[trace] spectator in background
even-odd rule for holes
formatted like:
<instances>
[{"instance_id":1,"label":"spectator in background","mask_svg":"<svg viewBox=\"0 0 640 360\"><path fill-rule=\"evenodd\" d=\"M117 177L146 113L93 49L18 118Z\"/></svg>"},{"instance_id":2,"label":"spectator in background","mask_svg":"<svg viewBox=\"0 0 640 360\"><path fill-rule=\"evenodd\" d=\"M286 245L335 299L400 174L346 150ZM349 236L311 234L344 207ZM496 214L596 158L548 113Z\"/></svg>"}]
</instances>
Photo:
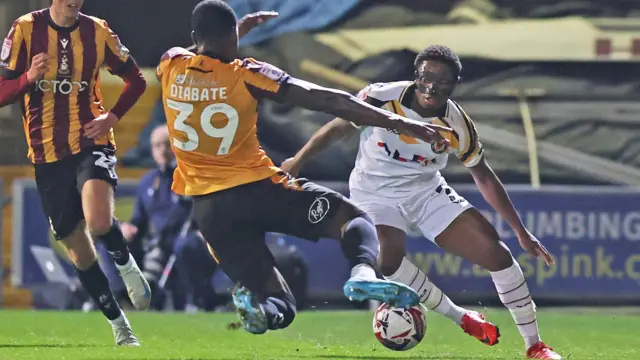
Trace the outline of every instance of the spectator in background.
<instances>
[{"instance_id":1,"label":"spectator in background","mask_svg":"<svg viewBox=\"0 0 640 360\"><path fill-rule=\"evenodd\" d=\"M166 125L166 116L164 110L164 106L161 98L159 98L154 108L148 123L145 126L140 132L138 136L138 142L137 146L127 152L122 159L122 163L126 166L150 167L155 165L151 154L152 150L149 140L154 129L162 125Z\"/></svg>"},{"instance_id":2,"label":"spectator in background","mask_svg":"<svg viewBox=\"0 0 640 360\"><path fill-rule=\"evenodd\" d=\"M143 242L143 271L153 291L152 307L160 311L164 306L164 294L160 290L165 288L166 280L166 270L171 271L171 289L174 294L174 309L179 310L201 308L212 311L215 306L216 298L211 281L216 265L192 219L192 198L178 195L171 191L175 161L170 145L170 139L166 125L160 125L153 130L151 137L152 156L158 168L148 172L139 183L132 217L130 221L121 225L124 236L132 244Z\"/></svg>"}]
</instances>

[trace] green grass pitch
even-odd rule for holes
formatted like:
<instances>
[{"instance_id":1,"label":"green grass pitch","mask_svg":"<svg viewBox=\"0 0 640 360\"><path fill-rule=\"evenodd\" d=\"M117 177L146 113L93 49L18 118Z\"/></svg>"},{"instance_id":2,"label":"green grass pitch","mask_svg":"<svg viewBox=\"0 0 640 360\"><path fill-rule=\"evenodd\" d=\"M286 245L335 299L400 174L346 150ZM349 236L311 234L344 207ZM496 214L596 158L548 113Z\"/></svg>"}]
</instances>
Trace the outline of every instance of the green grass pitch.
<instances>
[{"instance_id":1,"label":"green grass pitch","mask_svg":"<svg viewBox=\"0 0 640 360\"><path fill-rule=\"evenodd\" d=\"M134 330L142 343L142 348L114 348L110 327L99 313L59 312L34 311L30 312L0 310L0 360L27 359L53 360L58 359L85 359L104 360L113 359L196 360L212 359L225 360L240 359L273 360L290 359L363 359L379 360L394 359L524 359L524 345L508 313L502 310L490 309L486 313L489 319L501 327L502 336L499 344L490 348L465 334L448 320L434 313L429 313L427 335L420 345L406 352L396 352L385 349L374 338L371 327L372 313L355 311L345 312L302 312L290 328L256 337L241 330L227 330L227 324L236 319L234 314L204 314L188 315L173 313L133 313L129 315ZM604 360L640 359L640 309L611 310L569 309L539 310L539 318L543 339L569 360L593 359ZM116 216L122 221L127 221L132 214L133 198L118 198L116 206Z\"/></svg>"},{"instance_id":2,"label":"green grass pitch","mask_svg":"<svg viewBox=\"0 0 640 360\"><path fill-rule=\"evenodd\" d=\"M110 327L99 313L27 311L0 311L0 359L164 359L373 359L522 359L524 350L521 339L507 312L489 309L486 315L501 327L502 336L499 344L489 348L468 336L446 319L432 313L428 314L427 337L415 348L405 352L395 352L385 349L375 339L371 331L372 313L359 311L343 312L302 312L290 328L260 336L251 335L241 330L227 330L227 324L235 319L235 314L130 313L129 317L135 331L143 345L139 348L114 348ZM539 315L543 339L569 359L596 359L603 360L640 359L640 347L639 332L640 316L620 311L606 313L589 310L540 310Z\"/></svg>"}]
</instances>

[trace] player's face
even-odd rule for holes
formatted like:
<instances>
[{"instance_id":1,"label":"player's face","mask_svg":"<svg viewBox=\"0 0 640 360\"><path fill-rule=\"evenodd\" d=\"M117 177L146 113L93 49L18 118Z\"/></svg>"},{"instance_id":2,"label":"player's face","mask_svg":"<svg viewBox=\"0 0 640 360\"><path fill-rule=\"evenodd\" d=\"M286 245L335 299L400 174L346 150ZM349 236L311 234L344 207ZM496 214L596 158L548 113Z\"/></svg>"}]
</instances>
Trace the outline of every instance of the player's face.
<instances>
[{"instance_id":1,"label":"player's face","mask_svg":"<svg viewBox=\"0 0 640 360\"><path fill-rule=\"evenodd\" d=\"M58 12L62 14L67 18L76 18L85 0L53 0L53 6Z\"/></svg>"},{"instance_id":2,"label":"player's face","mask_svg":"<svg viewBox=\"0 0 640 360\"><path fill-rule=\"evenodd\" d=\"M152 134L151 138L152 156L157 165L162 168L166 166L172 162L174 158L174 155L171 149L170 142L170 138L167 130L162 128L157 128Z\"/></svg>"},{"instance_id":3,"label":"player's face","mask_svg":"<svg viewBox=\"0 0 640 360\"><path fill-rule=\"evenodd\" d=\"M453 71L446 63L434 60L426 60L417 67L416 90L418 101L423 108L439 108L445 105L455 88L457 82Z\"/></svg>"}]
</instances>

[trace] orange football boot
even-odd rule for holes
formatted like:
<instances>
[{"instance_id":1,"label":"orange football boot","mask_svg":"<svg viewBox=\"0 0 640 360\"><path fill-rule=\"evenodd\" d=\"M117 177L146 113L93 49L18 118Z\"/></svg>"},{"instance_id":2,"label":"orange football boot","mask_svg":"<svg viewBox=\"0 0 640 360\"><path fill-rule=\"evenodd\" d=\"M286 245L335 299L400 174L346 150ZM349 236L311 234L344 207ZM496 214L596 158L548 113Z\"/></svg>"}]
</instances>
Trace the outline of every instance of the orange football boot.
<instances>
[{"instance_id":1,"label":"orange football boot","mask_svg":"<svg viewBox=\"0 0 640 360\"><path fill-rule=\"evenodd\" d=\"M469 312L463 316L461 327L465 333L469 334L488 346L492 346L498 343L500 335L499 328L495 325L485 320L485 316L483 314L476 312Z\"/></svg>"},{"instance_id":2,"label":"orange football boot","mask_svg":"<svg viewBox=\"0 0 640 360\"><path fill-rule=\"evenodd\" d=\"M538 342L532 346L527 350L527 358L532 359L558 360L563 360L562 356L555 352L553 349L542 342Z\"/></svg>"}]
</instances>

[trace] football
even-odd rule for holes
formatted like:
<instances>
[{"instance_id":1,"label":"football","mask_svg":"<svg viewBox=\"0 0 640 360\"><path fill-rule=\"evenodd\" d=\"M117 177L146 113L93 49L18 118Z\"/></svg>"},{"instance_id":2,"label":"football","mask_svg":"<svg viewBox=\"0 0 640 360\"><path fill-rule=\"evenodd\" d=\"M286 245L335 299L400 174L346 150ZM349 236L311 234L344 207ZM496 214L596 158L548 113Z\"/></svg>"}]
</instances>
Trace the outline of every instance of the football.
<instances>
[{"instance_id":1,"label":"football","mask_svg":"<svg viewBox=\"0 0 640 360\"><path fill-rule=\"evenodd\" d=\"M373 327L374 333L379 342L387 348L396 351L403 351L411 349L417 345L424 337L426 333L426 310L421 305L408 308L396 308L386 304L381 304L375 312L373 320Z\"/></svg>"}]
</instances>

